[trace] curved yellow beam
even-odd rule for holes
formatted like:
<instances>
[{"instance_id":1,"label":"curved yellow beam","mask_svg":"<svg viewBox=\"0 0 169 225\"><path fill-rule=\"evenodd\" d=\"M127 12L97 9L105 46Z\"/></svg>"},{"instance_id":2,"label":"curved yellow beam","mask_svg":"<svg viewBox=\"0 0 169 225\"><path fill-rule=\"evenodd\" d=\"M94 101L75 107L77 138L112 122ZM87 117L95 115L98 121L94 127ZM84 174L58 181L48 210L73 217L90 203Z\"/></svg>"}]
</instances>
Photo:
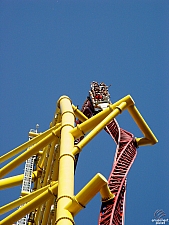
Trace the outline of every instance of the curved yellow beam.
<instances>
[{"instance_id":1,"label":"curved yellow beam","mask_svg":"<svg viewBox=\"0 0 169 225\"><path fill-rule=\"evenodd\" d=\"M138 146L147 145L152 145L157 143L158 141L157 139L151 130L148 125L145 121L140 113L136 107L137 106L130 106L127 108L131 116L139 128L142 132L144 136L143 138L136 139L136 140L138 144Z\"/></svg>"},{"instance_id":2,"label":"curved yellow beam","mask_svg":"<svg viewBox=\"0 0 169 225\"><path fill-rule=\"evenodd\" d=\"M125 110L127 106L128 106L134 105L134 102L130 95L127 95L127 96L118 101L113 104L109 105L109 107L108 107L99 113L89 119L88 119L82 123L78 125L70 131L72 135L76 138L81 137L79 136L84 136L84 134L85 134L91 130L95 127L110 114L113 110L118 109L121 103L126 102L126 106L122 109Z\"/></svg>"},{"instance_id":3,"label":"curved yellow beam","mask_svg":"<svg viewBox=\"0 0 169 225\"><path fill-rule=\"evenodd\" d=\"M113 104L111 104L105 109L99 113L89 119L85 120L84 116L83 119L84 123L79 124L73 129L71 130L71 134L76 138L83 136L88 132L93 129L100 123L113 111L119 109L122 113L122 111L127 109L129 113L143 134L144 136L145 137L137 138L136 139L138 146L147 145L152 145L158 142L157 138L155 136L151 130L134 104L136 104L130 95L128 95ZM125 102L126 104L124 108L120 109L120 105ZM118 114L114 116L116 117ZM83 142L85 141L83 140L82 140ZM81 116L80 114L79 117Z\"/></svg>"},{"instance_id":4,"label":"curved yellow beam","mask_svg":"<svg viewBox=\"0 0 169 225\"><path fill-rule=\"evenodd\" d=\"M81 210L85 207L88 202L100 191L101 197L102 195L102 200L109 200L115 197L115 195L111 193L109 189L107 184L107 180L104 176L99 173L97 173L82 189L79 193L70 200L69 201L65 208L71 212L74 216Z\"/></svg>"}]
</instances>

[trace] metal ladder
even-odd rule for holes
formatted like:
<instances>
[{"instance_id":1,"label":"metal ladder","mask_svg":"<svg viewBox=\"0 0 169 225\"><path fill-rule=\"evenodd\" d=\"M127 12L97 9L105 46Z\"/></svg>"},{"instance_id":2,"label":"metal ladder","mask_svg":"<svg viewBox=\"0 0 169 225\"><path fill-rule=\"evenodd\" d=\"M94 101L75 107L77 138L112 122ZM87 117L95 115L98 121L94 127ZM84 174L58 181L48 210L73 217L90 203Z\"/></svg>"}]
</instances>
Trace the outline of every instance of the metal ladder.
<instances>
[{"instance_id":1,"label":"metal ladder","mask_svg":"<svg viewBox=\"0 0 169 225\"><path fill-rule=\"evenodd\" d=\"M34 155L32 156L28 159L27 159L25 163L24 174L23 183L22 181L21 197L26 195L30 193L32 190L31 183L32 185L32 175L34 167L34 163L36 156L37 155ZM17 225L26 225L28 220L28 216L30 215L26 215L26 216L22 218L18 221L17 220ZM36 124L36 130L32 129L29 131L32 131L36 133L37 133L37 128L38 128ZM29 136L29 140L30 140L34 137ZM24 205L19 206L21 207Z\"/></svg>"},{"instance_id":2,"label":"metal ladder","mask_svg":"<svg viewBox=\"0 0 169 225\"><path fill-rule=\"evenodd\" d=\"M21 196L23 196L30 193L31 191L32 175L33 171L34 161L36 157L37 156L33 156L31 157L27 160L26 160L24 172L24 176L22 186L21 192ZM26 216L22 218L18 221L17 220L17 225L25 225L27 224L28 216L27 214ZM23 205L19 206L22 207L22 206Z\"/></svg>"}]
</instances>

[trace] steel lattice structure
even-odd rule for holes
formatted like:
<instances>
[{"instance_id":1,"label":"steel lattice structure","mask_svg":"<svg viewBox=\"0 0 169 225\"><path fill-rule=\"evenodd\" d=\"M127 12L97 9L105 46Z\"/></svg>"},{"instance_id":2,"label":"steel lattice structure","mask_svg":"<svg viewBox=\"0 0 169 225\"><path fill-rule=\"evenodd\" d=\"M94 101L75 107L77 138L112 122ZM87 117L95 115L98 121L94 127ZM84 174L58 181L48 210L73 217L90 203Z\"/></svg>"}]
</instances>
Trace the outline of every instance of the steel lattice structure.
<instances>
[{"instance_id":1,"label":"steel lattice structure","mask_svg":"<svg viewBox=\"0 0 169 225\"><path fill-rule=\"evenodd\" d=\"M137 146L157 144L157 140L136 107L134 102L130 95L128 95L116 102L112 104L110 100L110 95L107 86L103 83L92 82L89 95L83 105L82 110L73 105L69 97L63 96L58 100L56 112L48 130L42 133L38 133L37 129L29 131L29 140L11 151L0 157L0 163L4 162L13 157L16 157L0 169L0 189L10 188L17 185L22 185L21 197L5 205L0 207L0 214L5 214L15 209L10 215L4 217L0 222L1 225L17 224L18 225L55 225L70 225L75 224L74 218L79 211L83 209L92 198L100 191L102 201L98 225L111 225L124 224L126 185L126 178L130 168L137 154ZM98 173L82 189L78 194L74 195L74 173L77 167L78 156L85 145L87 145L103 128L112 137L117 146L111 173L108 180L102 175ZM139 138L135 138L134 135L120 128L115 118L125 110L129 110L128 111L142 132L144 137ZM4 176L25 161L25 168L24 173L16 176L4 178Z\"/></svg>"}]
</instances>

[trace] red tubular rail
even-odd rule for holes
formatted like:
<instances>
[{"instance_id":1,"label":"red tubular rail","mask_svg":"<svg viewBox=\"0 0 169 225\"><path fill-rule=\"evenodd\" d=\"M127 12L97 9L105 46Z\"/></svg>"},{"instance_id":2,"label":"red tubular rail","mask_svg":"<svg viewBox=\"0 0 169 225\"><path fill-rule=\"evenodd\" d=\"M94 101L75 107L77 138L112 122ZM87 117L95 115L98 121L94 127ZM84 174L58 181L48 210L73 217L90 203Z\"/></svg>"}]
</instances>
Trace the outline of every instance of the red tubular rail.
<instances>
[{"instance_id":1,"label":"red tubular rail","mask_svg":"<svg viewBox=\"0 0 169 225\"><path fill-rule=\"evenodd\" d=\"M126 186L126 177L132 164L133 163L137 153L136 147L136 143L134 135L120 128L116 120L114 119L105 127L105 131L113 138L117 146L115 156L113 167L108 180L108 184L111 191L115 196L115 198L108 201L102 203L100 212L98 225L123 225L124 223L125 202ZM93 105L89 96L84 103L81 110L88 118L92 117L95 113ZM79 143L83 138L83 136L78 139L74 142ZM75 168L77 163L79 154L77 154L76 157ZM78 119L77 124L82 123Z\"/></svg>"},{"instance_id":2,"label":"red tubular rail","mask_svg":"<svg viewBox=\"0 0 169 225\"><path fill-rule=\"evenodd\" d=\"M137 153L136 148L136 143L133 134L130 133L120 128L119 127L115 119L108 124L108 125L105 129L112 137L116 143L117 145L115 158L112 170L109 177L108 182L111 192L115 194L115 198L109 201L105 202L103 202L101 207L99 219L99 225L119 225L124 224L125 199L126 189L126 177L131 166L135 158Z\"/></svg>"}]
</instances>

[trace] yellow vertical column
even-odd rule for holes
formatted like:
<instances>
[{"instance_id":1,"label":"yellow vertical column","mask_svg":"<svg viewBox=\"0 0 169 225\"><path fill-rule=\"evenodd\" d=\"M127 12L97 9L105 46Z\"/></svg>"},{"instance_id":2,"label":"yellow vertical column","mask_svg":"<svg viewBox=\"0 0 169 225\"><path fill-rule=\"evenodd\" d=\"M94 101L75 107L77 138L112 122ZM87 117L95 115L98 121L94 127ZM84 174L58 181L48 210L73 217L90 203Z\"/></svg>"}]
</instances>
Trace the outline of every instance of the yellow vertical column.
<instances>
[{"instance_id":1,"label":"yellow vertical column","mask_svg":"<svg viewBox=\"0 0 169 225\"><path fill-rule=\"evenodd\" d=\"M59 99L58 103L58 107L59 106L61 110L62 120L61 136L60 143L60 151L59 166L58 187L57 209L57 215L55 224L60 225L70 225L74 224L73 216L72 215L69 211L65 209L65 205L66 206L70 200L70 199L74 194L74 156L72 155L72 151L74 144L74 139L70 131L74 126L74 115L71 103L71 101L67 96L63 96Z\"/></svg>"}]
</instances>

